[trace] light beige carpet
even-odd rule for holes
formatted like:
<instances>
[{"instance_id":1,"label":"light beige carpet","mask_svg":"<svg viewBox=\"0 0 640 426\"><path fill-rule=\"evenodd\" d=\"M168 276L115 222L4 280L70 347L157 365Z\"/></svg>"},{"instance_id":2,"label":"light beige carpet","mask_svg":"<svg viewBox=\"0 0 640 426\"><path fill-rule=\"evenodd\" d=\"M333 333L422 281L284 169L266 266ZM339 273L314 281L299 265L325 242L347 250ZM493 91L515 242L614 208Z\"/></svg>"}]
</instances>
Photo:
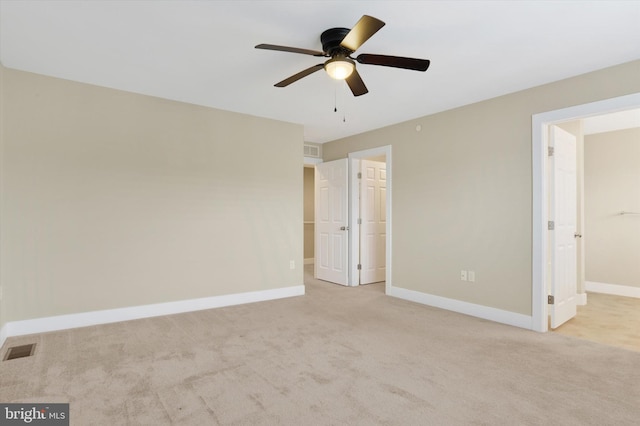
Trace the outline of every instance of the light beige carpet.
<instances>
[{"instance_id":1,"label":"light beige carpet","mask_svg":"<svg viewBox=\"0 0 640 426\"><path fill-rule=\"evenodd\" d=\"M637 425L640 419L640 353L552 333L541 334L485 321L384 296L381 285L346 288L309 279L306 296L246 305L10 339L7 344L38 343L34 357L0 362L0 402L70 402L72 425L282 425Z\"/></svg>"}]
</instances>

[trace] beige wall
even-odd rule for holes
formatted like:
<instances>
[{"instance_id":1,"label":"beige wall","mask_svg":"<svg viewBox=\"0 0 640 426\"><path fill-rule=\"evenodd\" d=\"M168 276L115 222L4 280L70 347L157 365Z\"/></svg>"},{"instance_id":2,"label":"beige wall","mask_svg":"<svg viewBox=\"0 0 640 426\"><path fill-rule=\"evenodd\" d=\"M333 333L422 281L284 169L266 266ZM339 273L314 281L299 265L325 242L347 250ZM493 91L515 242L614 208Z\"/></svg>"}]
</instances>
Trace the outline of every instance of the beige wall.
<instances>
[{"instance_id":1,"label":"beige wall","mask_svg":"<svg viewBox=\"0 0 640 426\"><path fill-rule=\"evenodd\" d=\"M391 144L393 151L393 225L392 281L394 286L531 316L532 300L532 144L531 122L533 114L633 93L640 92L640 60L629 63L515 93L324 144L323 157L325 161L346 157L347 153ZM476 283L460 282L461 269L476 271ZM422 131L415 131L419 123Z\"/></svg>"},{"instance_id":2,"label":"beige wall","mask_svg":"<svg viewBox=\"0 0 640 426\"><path fill-rule=\"evenodd\" d=\"M314 179L315 168L311 167L304 167L303 171L304 191L304 214L303 214L305 223L304 226L304 259L310 259L314 258L314 228L315 206L315 190Z\"/></svg>"},{"instance_id":3,"label":"beige wall","mask_svg":"<svg viewBox=\"0 0 640 426\"><path fill-rule=\"evenodd\" d=\"M621 211L640 212L640 128L591 135L585 136L585 203L586 223L585 234L586 256L586 280L601 283L640 287L640 215L619 215Z\"/></svg>"},{"instance_id":4,"label":"beige wall","mask_svg":"<svg viewBox=\"0 0 640 426\"><path fill-rule=\"evenodd\" d=\"M301 173L303 130L300 126L26 73L4 68L1 90L2 114L2 138L1 282L4 293L0 326L9 321L303 285L302 215L303 193ZM297 269L290 270L289 261L294 259Z\"/></svg>"}]
</instances>

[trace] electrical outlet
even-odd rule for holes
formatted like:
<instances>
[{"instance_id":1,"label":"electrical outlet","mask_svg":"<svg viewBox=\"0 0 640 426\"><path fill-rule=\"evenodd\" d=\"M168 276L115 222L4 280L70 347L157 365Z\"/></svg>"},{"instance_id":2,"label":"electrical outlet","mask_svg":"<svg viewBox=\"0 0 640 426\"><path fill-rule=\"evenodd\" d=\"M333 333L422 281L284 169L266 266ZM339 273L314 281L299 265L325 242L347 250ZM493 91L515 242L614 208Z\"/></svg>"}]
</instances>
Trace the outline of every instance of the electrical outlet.
<instances>
[{"instance_id":1,"label":"electrical outlet","mask_svg":"<svg viewBox=\"0 0 640 426\"><path fill-rule=\"evenodd\" d=\"M469 270L468 273L468 281L471 282L475 282L475 271Z\"/></svg>"},{"instance_id":2,"label":"electrical outlet","mask_svg":"<svg viewBox=\"0 0 640 426\"><path fill-rule=\"evenodd\" d=\"M290 268L291 270L295 269L295 264L294 260L290 260Z\"/></svg>"},{"instance_id":3,"label":"electrical outlet","mask_svg":"<svg viewBox=\"0 0 640 426\"><path fill-rule=\"evenodd\" d=\"M460 277L461 281L467 281L467 271L465 270L461 270L461 273Z\"/></svg>"}]
</instances>

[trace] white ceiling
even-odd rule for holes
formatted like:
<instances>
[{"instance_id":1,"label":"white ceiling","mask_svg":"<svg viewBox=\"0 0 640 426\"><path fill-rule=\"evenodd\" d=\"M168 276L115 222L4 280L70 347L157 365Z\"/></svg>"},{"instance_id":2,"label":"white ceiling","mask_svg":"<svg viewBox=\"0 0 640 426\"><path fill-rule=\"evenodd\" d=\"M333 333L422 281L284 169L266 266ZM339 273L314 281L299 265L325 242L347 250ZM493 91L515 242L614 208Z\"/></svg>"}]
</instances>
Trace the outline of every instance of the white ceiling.
<instances>
[{"instance_id":1,"label":"white ceiling","mask_svg":"<svg viewBox=\"0 0 640 426\"><path fill-rule=\"evenodd\" d=\"M0 61L7 67L154 96L303 124L306 141L320 143L640 58L640 1L218 1L0 1ZM427 73L361 64L357 67L370 92L354 99L344 82L336 82L320 71L285 88L272 87L275 83L321 61L312 56L254 49L255 44L266 43L321 50L319 35L330 27L352 27L364 13L386 21L386 25L356 52L427 58L432 61Z\"/></svg>"}]
</instances>

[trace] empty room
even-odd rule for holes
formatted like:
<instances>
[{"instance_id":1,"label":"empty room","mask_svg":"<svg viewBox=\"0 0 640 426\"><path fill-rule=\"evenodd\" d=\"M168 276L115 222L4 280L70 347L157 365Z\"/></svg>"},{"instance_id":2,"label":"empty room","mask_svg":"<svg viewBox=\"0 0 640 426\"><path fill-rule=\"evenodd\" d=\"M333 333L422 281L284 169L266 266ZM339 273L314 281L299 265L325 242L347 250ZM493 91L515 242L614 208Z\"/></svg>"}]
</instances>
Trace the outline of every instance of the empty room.
<instances>
[{"instance_id":1,"label":"empty room","mask_svg":"<svg viewBox=\"0 0 640 426\"><path fill-rule=\"evenodd\" d=\"M572 425L637 425L640 409L640 1L93 1L0 1L0 424L22 424L419 425Z\"/></svg>"}]
</instances>

